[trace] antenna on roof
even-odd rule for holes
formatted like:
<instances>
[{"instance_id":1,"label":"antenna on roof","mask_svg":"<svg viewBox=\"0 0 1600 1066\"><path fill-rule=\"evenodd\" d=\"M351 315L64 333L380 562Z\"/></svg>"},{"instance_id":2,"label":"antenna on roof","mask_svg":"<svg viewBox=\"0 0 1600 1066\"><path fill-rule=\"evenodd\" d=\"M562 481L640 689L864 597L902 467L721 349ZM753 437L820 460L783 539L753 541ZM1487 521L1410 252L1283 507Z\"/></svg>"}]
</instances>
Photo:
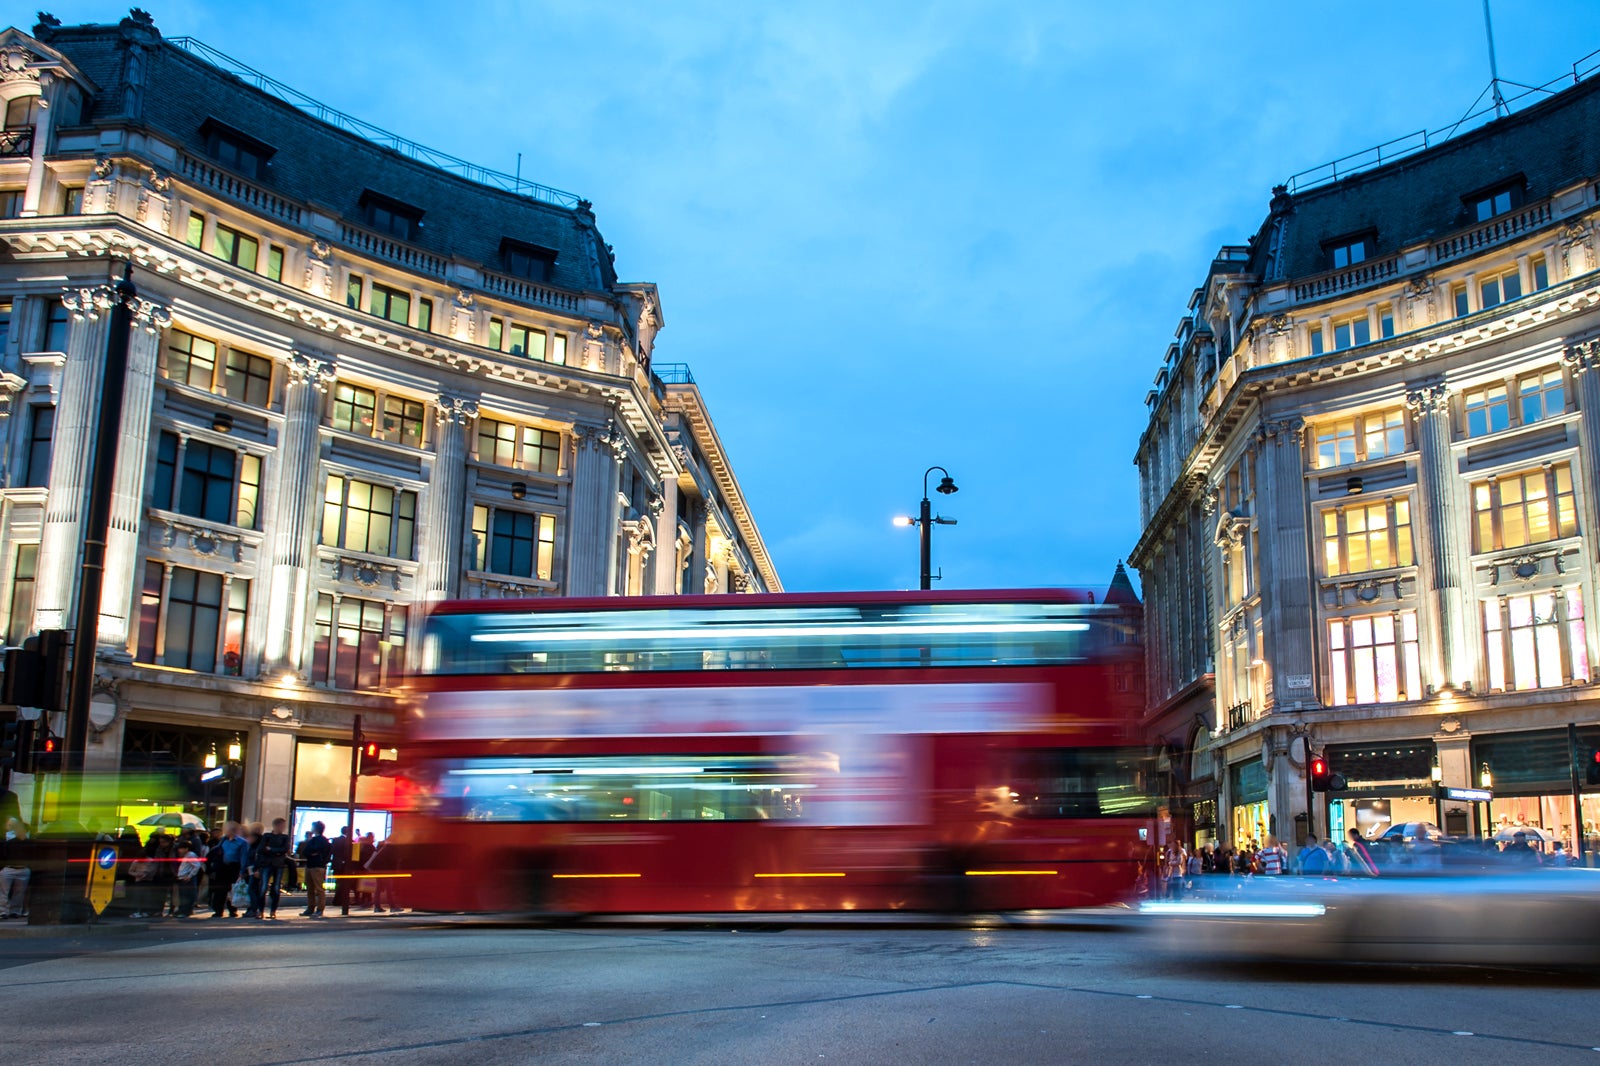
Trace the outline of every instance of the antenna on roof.
<instances>
[{"instance_id":1,"label":"antenna on roof","mask_svg":"<svg viewBox=\"0 0 1600 1066\"><path fill-rule=\"evenodd\" d=\"M520 171L522 159L522 153L518 151L517 155L516 172L515 176L518 190L520 190ZM1498 98L1498 90L1497 92L1497 100Z\"/></svg>"},{"instance_id":2,"label":"antenna on roof","mask_svg":"<svg viewBox=\"0 0 1600 1066\"><path fill-rule=\"evenodd\" d=\"M1493 36L1490 8L1490 0L1483 0L1483 6L1489 59L1491 70L1491 90L1494 109L1497 118L1510 113L1500 89Z\"/></svg>"}]
</instances>

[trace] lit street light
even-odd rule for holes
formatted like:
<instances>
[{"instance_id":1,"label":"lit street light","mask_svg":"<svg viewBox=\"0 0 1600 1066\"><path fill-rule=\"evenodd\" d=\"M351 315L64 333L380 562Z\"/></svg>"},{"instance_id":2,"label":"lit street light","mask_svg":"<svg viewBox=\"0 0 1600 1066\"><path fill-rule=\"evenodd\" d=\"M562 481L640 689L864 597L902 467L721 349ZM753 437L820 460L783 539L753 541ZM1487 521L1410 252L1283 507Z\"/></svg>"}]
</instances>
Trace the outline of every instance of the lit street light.
<instances>
[{"instance_id":1,"label":"lit street light","mask_svg":"<svg viewBox=\"0 0 1600 1066\"><path fill-rule=\"evenodd\" d=\"M924 491L920 504L919 517L895 516L894 525L901 527L919 526L920 532L920 588L928 591L931 587L932 576L931 567L931 530L933 525L957 525L956 519L932 515L928 491L928 476L938 470L943 476L936 488L937 492L944 495L954 494L958 489L948 471L940 466L932 466L924 473Z\"/></svg>"}]
</instances>

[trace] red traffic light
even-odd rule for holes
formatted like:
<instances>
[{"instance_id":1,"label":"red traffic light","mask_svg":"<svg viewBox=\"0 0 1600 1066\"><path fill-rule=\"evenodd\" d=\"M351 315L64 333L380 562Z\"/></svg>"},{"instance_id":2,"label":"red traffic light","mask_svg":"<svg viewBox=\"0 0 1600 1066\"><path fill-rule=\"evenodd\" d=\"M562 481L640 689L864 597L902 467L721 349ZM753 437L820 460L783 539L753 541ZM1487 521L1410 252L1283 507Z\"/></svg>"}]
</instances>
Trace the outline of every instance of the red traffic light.
<instances>
[{"instance_id":1,"label":"red traffic light","mask_svg":"<svg viewBox=\"0 0 1600 1066\"><path fill-rule=\"evenodd\" d=\"M49 737L44 740L40 750L43 754L53 754L56 749L56 741L54 737Z\"/></svg>"},{"instance_id":2,"label":"red traffic light","mask_svg":"<svg viewBox=\"0 0 1600 1066\"><path fill-rule=\"evenodd\" d=\"M1311 765L1311 775L1319 777L1327 774L1327 765L1325 759L1319 757L1313 759Z\"/></svg>"},{"instance_id":3,"label":"red traffic light","mask_svg":"<svg viewBox=\"0 0 1600 1066\"><path fill-rule=\"evenodd\" d=\"M362 754L365 758L374 759L378 757L379 751L379 745L375 742L369 742L364 745Z\"/></svg>"}]
</instances>

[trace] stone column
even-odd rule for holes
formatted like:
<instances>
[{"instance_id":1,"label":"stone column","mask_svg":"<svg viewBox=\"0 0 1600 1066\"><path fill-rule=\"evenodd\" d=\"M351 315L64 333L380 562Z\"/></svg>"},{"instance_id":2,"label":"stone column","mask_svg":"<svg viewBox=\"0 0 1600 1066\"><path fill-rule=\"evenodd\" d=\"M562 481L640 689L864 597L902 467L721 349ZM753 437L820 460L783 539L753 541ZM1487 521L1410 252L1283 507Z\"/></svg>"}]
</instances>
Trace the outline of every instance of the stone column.
<instances>
[{"instance_id":1,"label":"stone column","mask_svg":"<svg viewBox=\"0 0 1600 1066\"><path fill-rule=\"evenodd\" d=\"M287 376L284 423L278 454L278 489L271 527L271 571L264 662L268 668L298 672L304 663L303 645L310 590L311 533L316 492L323 394L334 376L333 365L319 355L293 349L286 362Z\"/></svg>"},{"instance_id":2,"label":"stone column","mask_svg":"<svg viewBox=\"0 0 1600 1066\"><path fill-rule=\"evenodd\" d=\"M100 609L99 640L103 648L127 650L134 589L138 586L139 538L144 506L145 476L155 376L162 329L171 324L168 308L141 300L135 310L134 330L130 339L124 401L119 435Z\"/></svg>"},{"instance_id":3,"label":"stone column","mask_svg":"<svg viewBox=\"0 0 1600 1066\"><path fill-rule=\"evenodd\" d=\"M616 518L619 458L613 444L615 430L608 426L578 425L573 429L574 449L573 473L569 513L568 560L565 594L573 596L601 596L611 594L610 580L615 573L618 530Z\"/></svg>"},{"instance_id":4,"label":"stone column","mask_svg":"<svg viewBox=\"0 0 1600 1066\"><path fill-rule=\"evenodd\" d=\"M109 286L69 290L63 299L72 316L55 420L49 477L49 490L43 522L37 572L35 619L37 629L70 628L82 538L80 526L87 506L87 472L100 400L109 310L115 294Z\"/></svg>"},{"instance_id":5,"label":"stone column","mask_svg":"<svg viewBox=\"0 0 1600 1066\"><path fill-rule=\"evenodd\" d=\"M462 557L468 427L478 415L478 400L442 395L436 399L436 429L435 453L424 513L422 556L422 598L425 603L457 596Z\"/></svg>"},{"instance_id":6,"label":"stone column","mask_svg":"<svg viewBox=\"0 0 1600 1066\"><path fill-rule=\"evenodd\" d=\"M32 157L24 194L24 203L19 214L23 217L38 216L41 212L41 202L44 180L47 170L44 164L57 108L53 106L61 94L54 89L61 84L51 73L45 72L40 75L41 102L35 127L32 150Z\"/></svg>"},{"instance_id":7,"label":"stone column","mask_svg":"<svg viewBox=\"0 0 1600 1066\"><path fill-rule=\"evenodd\" d=\"M1576 384L1581 418L1579 427L1582 460L1578 464L1586 473L1585 491L1589 502L1588 514L1581 516L1580 528L1593 536L1595 531L1600 531L1600 341L1591 341L1568 349L1564 356L1566 364ZM1589 604L1591 615L1594 608Z\"/></svg>"},{"instance_id":8,"label":"stone column","mask_svg":"<svg viewBox=\"0 0 1600 1066\"><path fill-rule=\"evenodd\" d=\"M1449 684L1458 686L1476 676L1467 637L1470 620L1464 608L1463 591L1468 568L1463 533L1460 482L1451 448L1450 392L1444 384L1436 383L1409 391L1406 400L1417 425L1422 516L1414 528L1420 535L1427 595L1423 602L1431 608L1433 637L1429 643L1423 681L1436 687Z\"/></svg>"},{"instance_id":9,"label":"stone column","mask_svg":"<svg viewBox=\"0 0 1600 1066\"><path fill-rule=\"evenodd\" d=\"M1260 535L1262 615L1271 621L1265 633L1271 654L1266 657L1272 672L1275 710L1313 704L1316 689L1306 681L1316 676L1312 583L1309 569L1303 446L1304 419L1296 418L1265 423L1257 435L1263 449L1256 469L1265 475L1256 493Z\"/></svg>"},{"instance_id":10,"label":"stone column","mask_svg":"<svg viewBox=\"0 0 1600 1066\"><path fill-rule=\"evenodd\" d=\"M679 577L677 570L677 544L678 488L675 476L669 472L663 476L659 497L661 505L655 516L655 541L657 548L656 564L653 571L653 586L649 591L659 595L677 594Z\"/></svg>"},{"instance_id":11,"label":"stone column","mask_svg":"<svg viewBox=\"0 0 1600 1066\"><path fill-rule=\"evenodd\" d=\"M247 817L270 824L271 820L279 817L288 818L292 801L296 750L296 731L262 724L258 733L258 741L253 747L254 763L253 770L254 788L247 789L244 801Z\"/></svg>"}]
</instances>

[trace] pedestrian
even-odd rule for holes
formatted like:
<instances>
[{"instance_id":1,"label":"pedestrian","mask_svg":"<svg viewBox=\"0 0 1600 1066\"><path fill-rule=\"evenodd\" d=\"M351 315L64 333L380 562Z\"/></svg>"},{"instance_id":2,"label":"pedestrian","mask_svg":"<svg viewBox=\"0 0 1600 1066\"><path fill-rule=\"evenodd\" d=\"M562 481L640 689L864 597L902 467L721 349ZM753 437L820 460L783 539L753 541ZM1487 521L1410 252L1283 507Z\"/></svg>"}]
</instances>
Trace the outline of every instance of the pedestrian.
<instances>
[{"instance_id":1,"label":"pedestrian","mask_svg":"<svg viewBox=\"0 0 1600 1066\"><path fill-rule=\"evenodd\" d=\"M160 890L156 884L156 871L166 839L165 834L157 830L146 843L142 855L131 863L128 872L128 889L133 909L132 918L141 919L159 916L161 901Z\"/></svg>"},{"instance_id":2,"label":"pedestrian","mask_svg":"<svg viewBox=\"0 0 1600 1066\"><path fill-rule=\"evenodd\" d=\"M27 912L27 897L31 876L31 868L26 865L25 853L28 847L27 825L16 817L9 817L6 821L3 842L0 842L0 919L23 918Z\"/></svg>"},{"instance_id":3,"label":"pedestrian","mask_svg":"<svg viewBox=\"0 0 1600 1066\"><path fill-rule=\"evenodd\" d=\"M1284 873L1287 863L1287 855L1286 850L1280 846L1274 836L1269 835L1266 839L1266 843L1257 856L1258 871L1262 874L1268 876L1278 876Z\"/></svg>"},{"instance_id":4,"label":"pedestrian","mask_svg":"<svg viewBox=\"0 0 1600 1066\"><path fill-rule=\"evenodd\" d=\"M1378 864L1371 851L1357 829L1352 828L1347 831L1349 871L1353 874L1368 876L1377 876L1379 872Z\"/></svg>"},{"instance_id":5,"label":"pedestrian","mask_svg":"<svg viewBox=\"0 0 1600 1066\"><path fill-rule=\"evenodd\" d=\"M373 913L398 913L402 910L396 903L395 883L399 876L397 859L398 851L386 840L377 846L372 856L366 864L366 870L374 877L373 901Z\"/></svg>"},{"instance_id":6,"label":"pedestrian","mask_svg":"<svg viewBox=\"0 0 1600 1066\"><path fill-rule=\"evenodd\" d=\"M287 820L281 817L273 820L271 832L261 833L258 851L258 864L263 880L261 892L263 901L267 908L266 918L275 919L282 889L282 882L288 862L291 840L287 832Z\"/></svg>"},{"instance_id":7,"label":"pedestrian","mask_svg":"<svg viewBox=\"0 0 1600 1066\"><path fill-rule=\"evenodd\" d=\"M355 858L355 863L359 870L365 870L367 862L371 859L376 850L375 833L369 832L358 839L358 852ZM372 879L362 879L357 884L356 904L360 906L372 906L374 899Z\"/></svg>"},{"instance_id":8,"label":"pedestrian","mask_svg":"<svg viewBox=\"0 0 1600 1066\"><path fill-rule=\"evenodd\" d=\"M1552 846L1552 851L1546 864L1554 868L1568 868L1572 863L1570 854L1566 850L1563 841L1555 841Z\"/></svg>"},{"instance_id":9,"label":"pedestrian","mask_svg":"<svg viewBox=\"0 0 1600 1066\"><path fill-rule=\"evenodd\" d=\"M1217 861L1216 850L1214 842L1206 842L1201 854L1201 873L1206 874L1214 874L1217 870Z\"/></svg>"},{"instance_id":10,"label":"pedestrian","mask_svg":"<svg viewBox=\"0 0 1600 1066\"><path fill-rule=\"evenodd\" d=\"M192 916L196 903L198 892L198 884L204 865L203 857L196 851L192 836L183 841L180 848L181 855L176 874L176 882L178 897L177 917L188 918Z\"/></svg>"},{"instance_id":11,"label":"pedestrian","mask_svg":"<svg viewBox=\"0 0 1600 1066\"><path fill-rule=\"evenodd\" d=\"M1298 871L1302 873L1311 872L1306 869L1308 862L1316 861L1315 855L1321 853L1321 849L1319 839L1315 833L1307 833L1305 842L1297 855L1295 864Z\"/></svg>"},{"instance_id":12,"label":"pedestrian","mask_svg":"<svg viewBox=\"0 0 1600 1066\"><path fill-rule=\"evenodd\" d=\"M332 872L336 883L334 903L343 911L349 909L352 883L357 867L353 861L354 842L351 837L351 826L344 826L340 835L331 842L331 858Z\"/></svg>"},{"instance_id":13,"label":"pedestrian","mask_svg":"<svg viewBox=\"0 0 1600 1066\"><path fill-rule=\"evenodd\" d=\"M265 904L264 888L265 872L262 865L261 844L264 828L260 822L254 822L245 827L244 836L248 848L244 865L244 879L247 887L249 901L245 917L249 919L264 920Z\"/></svg>"},{"instance_id":14,"label":"pedestrian","mask_svg":"<svg viewBox=\"0 0 1600 1066\"><path fill-rule=\"evenodd\" d=\"M1527 834L1519 829L1513 834L1512 843L1505 848L1503 854L1507 862L1513 865L1525 867L1538 865L1540 860L1538 854L1529 843Z\"/></svg>"},{"instance_id":15,"label":"pedestrian","mask_svg":"<svg viewBox=\"0 0 1600 1066\"><path fill-rule=\"evenodd\" d=\"M325 904L325 883L327 875L327 868L333 853L332 845L325 836L325 824L320 821L314 821L310 832L297 848L307 895L307 906L301 915L311 917L323 917Z\"/></svg>"}]
</instances>

